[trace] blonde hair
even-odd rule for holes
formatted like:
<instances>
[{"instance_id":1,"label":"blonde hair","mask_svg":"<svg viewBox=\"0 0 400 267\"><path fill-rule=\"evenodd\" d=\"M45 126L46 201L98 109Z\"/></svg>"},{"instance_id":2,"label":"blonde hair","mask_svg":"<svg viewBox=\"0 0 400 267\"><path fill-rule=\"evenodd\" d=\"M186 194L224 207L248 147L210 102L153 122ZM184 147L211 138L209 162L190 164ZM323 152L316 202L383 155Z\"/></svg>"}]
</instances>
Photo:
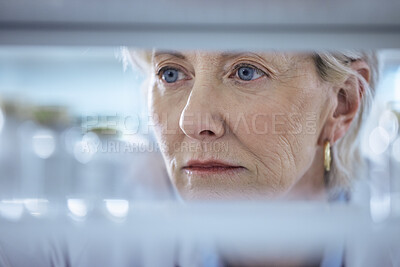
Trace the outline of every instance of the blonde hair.
<instances>
[{"instance_id":1,"label":"blonde hair","mask_svg":"<svg viewBox=\"0 0 400 267\"><path fill-rule=\"evenodd\" d=\"M312 55L316 68L318 74L323 81L334 84L339 84L344 82L352 75L356 77L360 82L363 89L363 93L362 102L352 123L346 134L333 145L331 149L332 157L331 171L325 174L325 179L328 187L333 194L338 191L351 189L352 181L360 175L356 172L365 166L361 156L360 143L361 139L359 133L363 126L369 111L372 101L374 93L374 89L378 79L378 60L375 52L371 51L341 51L339 52L316 52ZM131 50L123 48L123 57L127 59L133 65L137 67L147 74L149 70L148 66L151 61L151 52L143 50ZM361 60L367 63L370 69L370 78L368 82L358 73L351 68L350 63Z\"/></svg>"},{"instance_id":2,"label":"blonde hair","mask_svg":"<svg viewBox=\"0 0 400 267\"><path fill-rule=\"evenodd\" d=\"M348 79L352 75L358 79L363 89L363 95L361 104L346 134L333 145L331 149L332 157L332 162L331 171L325 174L325 179L332 193L345 189L351 189L352 182L361 174L357 172L365 167L360 148L361 138L360 134L369 112L374 94L374 89L378 79L378 70L379 70L377 57L375 52L342 51L340 52L330 52L314 53L313 57L318 74L325 81L334 84L341 83ZM352 69L350 65L353 61L363 60L370 68L369 83L357 72Z\"/></svg>"}]
</instances>

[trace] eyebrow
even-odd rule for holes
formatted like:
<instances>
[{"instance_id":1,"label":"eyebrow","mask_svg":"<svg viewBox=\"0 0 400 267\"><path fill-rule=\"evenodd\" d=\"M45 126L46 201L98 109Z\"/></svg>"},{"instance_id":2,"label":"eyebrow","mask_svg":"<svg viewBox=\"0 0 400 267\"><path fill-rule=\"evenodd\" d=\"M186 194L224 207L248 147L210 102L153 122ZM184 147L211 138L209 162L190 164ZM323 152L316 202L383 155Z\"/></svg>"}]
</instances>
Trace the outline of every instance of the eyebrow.
<instances>
[{"instance_id":1,"label":"eyebrow","mask_svg":"<svg viewBox=\"0 0 400 267\"><path fill-rule=\"evenodd\" d=\"M155 57L163 55L170 55L184 60L185 58L186 60L186 56L179 52L174 50L158 50L160 51L155 51L154 56ZM247 52L225 52L221 54L221 58L229 58L238 56L249 53Z\"/></svg>"},{"instance_id":2,"label":"eyebrow","mask_svg":"<svg viewBox=\"0 0 400 267\"><path fill-rule=\"evenodd\" d=\"M179 58L183 60L187 59L186 58L183 54L177 51L169 50L160 50L162 51L157 51L154 53L154 57L160 56L163 55L169 55Z\"/></svg>"},{"instance_id":3,"label":"eyebrow","mask_svg":"<svg viewBox=\"0 0 400 267\"><path fill-rule=\"evenodd\" d=\"M229 58L236 57L240 56L244 54L248 54L248 52L224 52L219 56L222 58Z\"/></svg>"},{"instance_id":4,"label":"eyebrow","mask_svg":"<svg viewBox=\"0 0 400 267\"><path fill-rule=\"evenodd\" d=\"M254 56L263 58L263 55L256 52L249 51L245 51L243 52L224 52L221 54L221 58L227 59L235 57L238 57L246 55ZM277 57L275 55L271 54L271 57L273 58Z\"/></svg>"}]
</instances>

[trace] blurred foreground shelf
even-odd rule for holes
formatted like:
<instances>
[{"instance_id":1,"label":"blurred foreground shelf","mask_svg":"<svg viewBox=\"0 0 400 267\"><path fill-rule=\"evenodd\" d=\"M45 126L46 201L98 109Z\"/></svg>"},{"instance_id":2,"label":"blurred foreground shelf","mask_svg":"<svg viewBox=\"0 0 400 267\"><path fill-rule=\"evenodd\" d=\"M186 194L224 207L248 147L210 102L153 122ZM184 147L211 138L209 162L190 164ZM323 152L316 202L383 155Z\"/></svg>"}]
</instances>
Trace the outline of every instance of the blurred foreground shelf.
<instances>
[{"instance_id":1,"label":"blurred foreground shelf","mask_svg":"<svg viewBox=\"0 0 400 267\"><path fill-rule=\"evenodd\" d=\"M18 0L16 1L0 1L0 45L125 45L148 48L156 47L174 49L340 49L360 48L369 49L400 48L400 2L395 0L375 1L371 0L365 1L358 0L344 1L289 0L283 1L265 0L235 1L186 1L178 0L126 1L122 0L112 1L101 0L97 1L39 1Z\"/></svg>"},{"instance_id":2,"label":"blurred foreground shelf","mask_svg":"<svg viewBox=\"0 0 400 267\"><path fill-rule=\"evenodd\" d=\"M275 203L250 203L222 204L214 203L190 205L182 205L169 203L140 203L132 204L126 216L117 218L99 212L86 215L80 219L64 213L54 216L34 217L27 214L17 222L11 222L4 218L0 219L0 262L5 266L22 266L27 261L33 266L173 266L177 261L192 260L199 266L215 266L202 263L202 257L208 258L212 255L237 262L265 261L271 257L294 258L306 255L310 257L319 255L330 249L345 249L347 266L397 266L400 261L400 234L399 219L389 219L380 223L373 222L367 211L358 207L339 204L327 205L304 203L291 204Z\"/></svg>"}]
</instances>

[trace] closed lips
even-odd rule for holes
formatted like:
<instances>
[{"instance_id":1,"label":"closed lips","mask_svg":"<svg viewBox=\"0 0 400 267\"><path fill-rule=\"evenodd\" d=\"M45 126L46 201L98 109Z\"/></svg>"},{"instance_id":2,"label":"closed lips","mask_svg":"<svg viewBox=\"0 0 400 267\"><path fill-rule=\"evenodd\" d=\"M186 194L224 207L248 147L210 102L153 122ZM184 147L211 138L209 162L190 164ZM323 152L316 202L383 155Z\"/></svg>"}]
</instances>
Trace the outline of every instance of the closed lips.
<instances>
[{"instance_id":1,"label":"closed lips","mask_svg":"<svg viewBox=\"0 0 400 267\"><path fill-rule=\"evenodd\" d=\"M231 171L235 170L244 169L244 167L236 165L232 165L228 163L217 161L189 161L186 166L182 168L187 171L198 172L220 172Z\"/></svg>"}]
</instances>

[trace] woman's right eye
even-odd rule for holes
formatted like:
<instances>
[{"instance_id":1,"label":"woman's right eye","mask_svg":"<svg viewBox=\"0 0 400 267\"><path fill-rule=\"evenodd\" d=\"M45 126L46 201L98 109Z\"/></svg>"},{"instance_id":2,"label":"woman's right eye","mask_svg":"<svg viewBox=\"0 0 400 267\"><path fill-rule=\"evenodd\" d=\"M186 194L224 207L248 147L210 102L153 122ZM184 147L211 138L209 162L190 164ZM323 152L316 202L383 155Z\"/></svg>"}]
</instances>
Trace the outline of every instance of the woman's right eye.
<instances>
[{"instance_id":1,"label":"woman's right eye","mask_svg":"<svg viewBox=\"0 0 400 267\"><path fill-rule=\"evenodd\" d=\"M164 81L168 83L173 83L186 78L186 75L181 71L175 68L167 67L163 68L159 71L159 74Z\"/></svg>"}]
</instances>

